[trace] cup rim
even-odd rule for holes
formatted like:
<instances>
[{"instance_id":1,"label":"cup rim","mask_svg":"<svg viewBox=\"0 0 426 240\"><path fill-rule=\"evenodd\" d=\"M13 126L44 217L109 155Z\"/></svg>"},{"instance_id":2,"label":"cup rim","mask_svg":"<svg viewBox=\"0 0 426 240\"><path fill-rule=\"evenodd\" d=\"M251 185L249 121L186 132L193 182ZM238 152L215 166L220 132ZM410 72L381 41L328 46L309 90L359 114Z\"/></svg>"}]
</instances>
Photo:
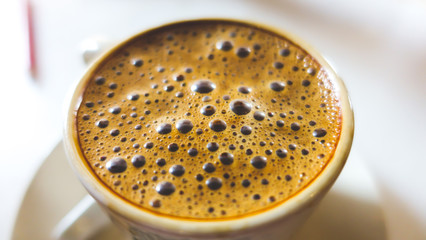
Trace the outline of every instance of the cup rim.
<instances>
[{"instance_id":1,"label":"cup rim","mask_svg":"<svg viewBox=\"0 0 426 240\"><path fill-rule=\"evenodd\" d=\"M141 225L167 232L182 232L190 234L200 234L234 232L254 228L283 219L299 211L324 195L334 183L344 166L351 149L354 132L354 116L350 99L345 85L334 69L322 55L303 40L295 35L280 28L247 20L228 18L195 18L186 20L174 21L146 29L127 38L105 53L89 66L82 78L79 79L67 102L64 131L64 140L68 157L72 167L90 194L100 203L115 213ZM76 119L77 111L82 101L81 95L94 70L109 56L126 44L139 36L151 31L172 25L199 21L225 21L251 25L275 33L288 39L309 53L324 68L337 89L342 111L342 126L341 135L334 154L327 165L313 181L301 191L281 204L262 212L238 218L225 219L206 221L166 217L146 211L121 198L103 185L92 172L79 147L74 143L78 142L76 127Z\"/></svg>"}]
</instances>

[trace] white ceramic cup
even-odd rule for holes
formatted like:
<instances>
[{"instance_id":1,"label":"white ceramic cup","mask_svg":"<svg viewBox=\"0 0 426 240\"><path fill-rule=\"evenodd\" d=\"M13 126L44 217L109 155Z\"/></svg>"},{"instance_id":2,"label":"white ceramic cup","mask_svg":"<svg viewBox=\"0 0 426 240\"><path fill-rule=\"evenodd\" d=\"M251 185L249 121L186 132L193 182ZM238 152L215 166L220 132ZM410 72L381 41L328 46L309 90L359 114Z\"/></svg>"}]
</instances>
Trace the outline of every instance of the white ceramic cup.
<instances>
[{"instance_id":1,"label":"white ceramic cup","mask_svg":"<svg viewBox=\"0 0 426 240\"><path fill-rule=\"evenodd\" d=\"M84 186L101 207L110 217L113 223L129 232L136 240L194 240L198 239L215 240L223 239L232 240L253 240L257 239L278 240L287 240L301 226L331 187L342 170L350 151L353 137L354 125L353 112L345 85L325 59L310 46L300 39L282 30L273 28L256 23L247 23L279 34L296 43L310 54L320 63L336 86L336 93L340 100L342 112L342 127L341 136L334 155L322 172L311 184L294 196L278 206L260 213L227 220L198 221L164 217L151 213L135 206L119 197L101 183L90 169L86 162L79 146L76 125L76 114L81 102L82 93L93 71L111 54L131 40L151 29L135 35L122 42L98 58L88 69L86 73L78 83L69 102L65 124L64 139L67 153L72 166Z\"/></svg>"}]
</instances>

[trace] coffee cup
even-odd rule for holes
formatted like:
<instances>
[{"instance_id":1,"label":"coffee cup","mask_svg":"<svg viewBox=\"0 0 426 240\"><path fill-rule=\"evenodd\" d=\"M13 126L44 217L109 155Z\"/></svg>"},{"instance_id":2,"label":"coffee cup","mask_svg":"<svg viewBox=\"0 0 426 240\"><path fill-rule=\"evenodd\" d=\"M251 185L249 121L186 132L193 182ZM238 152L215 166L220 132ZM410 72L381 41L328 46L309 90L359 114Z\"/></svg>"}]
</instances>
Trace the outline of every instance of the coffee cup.
<instances>
[{"instance_id":1,"label":"coffee cup","mask_svg":"<svg viewBox=\"0 0 426 240\"><path fill-rule=\"evenodd\" d=\"M348 94L343 82L324 58L304 41L285 31L256 23L219 19L199 19L172 23L144 31L123 41L100 57L90 66L73 91L66 117L64 140L70 163L85 188L116 225L130 233L134 239L182 240L187 239L211 239L246 240L259 239L288 240L309 216L336 180L344 165L351 149L354 127L353 113ZM240 79L245 74L253 75L251 80ZM262 69L261 78L257 74L255 67ZM239 66L250 67L239 72ZM266 61L265 68L259 67ZM221 70L216 72L215 65Z\"/></svg>"}]
</instances>

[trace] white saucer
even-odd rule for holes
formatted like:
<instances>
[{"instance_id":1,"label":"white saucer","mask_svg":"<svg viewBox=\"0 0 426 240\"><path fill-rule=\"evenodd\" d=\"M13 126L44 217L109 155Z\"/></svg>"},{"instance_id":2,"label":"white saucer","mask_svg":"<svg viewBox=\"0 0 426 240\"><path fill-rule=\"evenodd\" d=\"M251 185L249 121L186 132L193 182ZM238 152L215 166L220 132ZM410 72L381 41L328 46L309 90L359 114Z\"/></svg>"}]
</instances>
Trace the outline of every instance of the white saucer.
<instances>
[{"instance_id":1,"label":"white saucer","mask_svg":"<svg viewBox=\"0 0 426 240\"><path fill-rule=\"evenodd\" d=\"M295 237L295 240L376 240L386 240L386 233L379 195L369 172L365 167L361 158L354 152L350 157L341 175L333 187L312 216ZM39 240L51 239L52 230L56 225L87 193L78 181L67 162L62 143L60 142L46 159L34 178L25 195L14 228L12 240L32 239ZM112 225L108 223L100 233L94 235L91 239L96 240L120 239L119 231Z\"/></svg>"}]
</instances>

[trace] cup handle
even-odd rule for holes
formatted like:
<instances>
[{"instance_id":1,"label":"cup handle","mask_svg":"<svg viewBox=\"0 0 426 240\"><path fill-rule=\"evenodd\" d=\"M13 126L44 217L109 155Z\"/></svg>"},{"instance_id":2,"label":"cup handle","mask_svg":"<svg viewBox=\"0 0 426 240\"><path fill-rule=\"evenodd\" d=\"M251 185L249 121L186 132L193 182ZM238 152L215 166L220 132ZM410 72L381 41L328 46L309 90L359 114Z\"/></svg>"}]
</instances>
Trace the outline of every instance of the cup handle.
<instances>
[{"instance_id":1,"label":"cup handle","mask_svg":"<svg viewBox=\"0 0 426 240\"><path fill-rule=\"evenodd\" d=\"M101 209L94 199L89 195L87 195L56 225L52 233L52 239L57 240L77 240L86 239L98 231L110 221L108 217ZM101 55L113 46L115 42L103 36L97 35L98 36L93 36L84 40L80 43L80 47L84 64L89 65Z\"/></svg>"},{"instance_id":2,"label":"cup handle","mask_svg":"<svg viewBox=\"0 0 426 240\"><path fill-rule=\"evenodd\" d=\"M75 240L88 239L92 235L97 232L110 221L108 217L101 209L95 201L90 195L87 195L57 224L52 233L52 239L59 240Z\"/></svg>"},{"instance_id":3,"label":"cup handle","mask_svg":"<svg viewBox=\"0 0 426 240\"><path fill-rule=\"evenodd\" d=\"M84 40L80 43L80 48L83 60L86 65L89 65L95 60L103 53L105 52L113 46L115 45L116 41L114 41L104 36L99 35L95 35Z\"/></svg>"}]
</instances>

